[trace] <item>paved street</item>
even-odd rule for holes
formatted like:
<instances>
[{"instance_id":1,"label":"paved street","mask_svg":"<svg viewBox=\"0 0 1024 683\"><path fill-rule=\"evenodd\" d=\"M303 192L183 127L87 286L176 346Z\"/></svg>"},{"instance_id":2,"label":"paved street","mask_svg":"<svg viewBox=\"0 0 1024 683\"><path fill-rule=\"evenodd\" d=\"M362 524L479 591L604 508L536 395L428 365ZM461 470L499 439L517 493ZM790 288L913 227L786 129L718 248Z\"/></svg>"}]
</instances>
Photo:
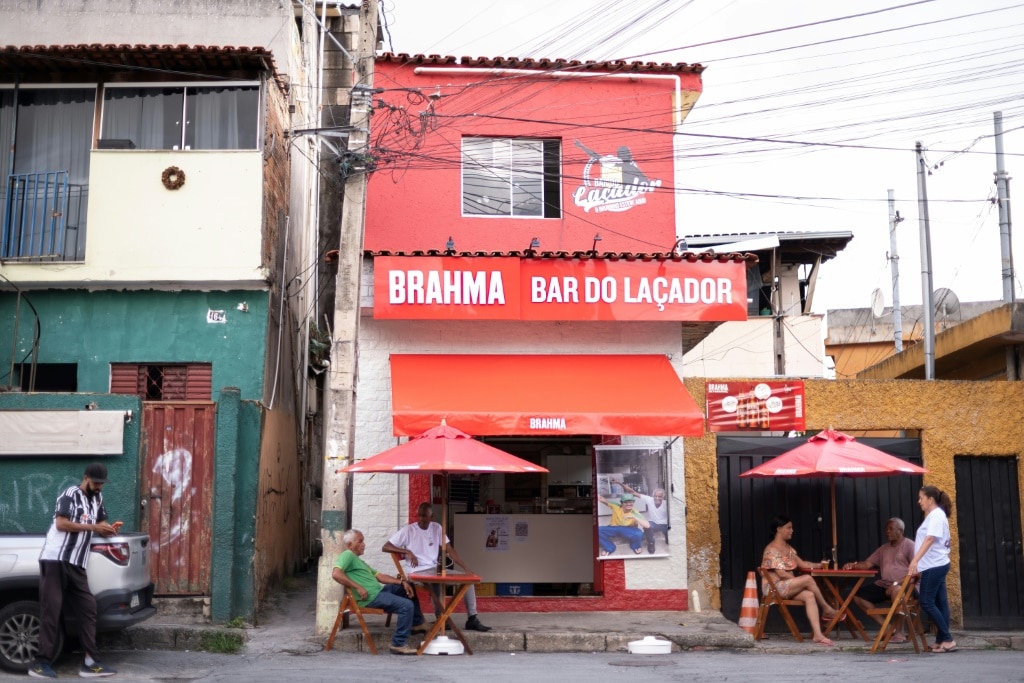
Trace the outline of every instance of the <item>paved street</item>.
<instances>
[{"instance_id":1,"label":"paved street","mask_svg":"<svg viewBox=\"0 0 1024 683\"><path fill-rule=\"evenodd\" d=\"M354 678L366 681L490 681L542 682L643 680L648 681L744 681L769 679L794 682L830 680L925 681L940 675L943 680L1001 681L1024 681L1021 653L1004 651L962 651L947 655L873 656L849 653L785 655L729 651L676 653L671 655L482 653L472 656L442 657L411 657L325 652L298 655L282 652L254 655L215 655L204 653L154 651L112 652L106 659L121 672L113 680L174 681L245 681L275 683L287 681L335 681ZM61 678L77 676L77 662L65 657L58 668ZM29 677L0 674L0 681L24 681Z\"/></svg>"}]
</instances>

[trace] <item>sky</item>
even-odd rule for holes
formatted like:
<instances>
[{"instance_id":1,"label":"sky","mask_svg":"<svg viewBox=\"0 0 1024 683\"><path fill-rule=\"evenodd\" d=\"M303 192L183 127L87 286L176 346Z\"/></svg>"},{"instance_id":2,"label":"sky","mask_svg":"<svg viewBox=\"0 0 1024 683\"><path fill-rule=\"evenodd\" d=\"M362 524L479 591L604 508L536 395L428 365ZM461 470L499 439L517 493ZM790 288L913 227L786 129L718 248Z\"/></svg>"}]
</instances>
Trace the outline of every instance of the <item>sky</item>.
<instances>
[{"instance_id":1,"label":"sky","mask_svg":"<svg viewBox=\"0 0 1024 683\"><path fill-rule=\"evenodd\" d=\"M993 112L1003 112L1005 167L1011 180L1024 159L1024 0L861 0L853 4L807 0L443 0L380 0L385 19L383 49L397 53L669 62L704 65L703 92L681 129L683 233L693 234L793 231L851 231L854 237L846 249L821 269L813 310L870 307L873 290L880 288L886 307L894 302L887 191L892 188L901 218L895 237L901 305L921 304L923 291L916 141L925 147L933 288L951 288L962 302L1002 299L1000 232L993 174L996 169ZM1015 268L1024 269L1024 238L1013 247ZM1024 298L1024 278L1015 270L1015 296Z\"/></svg>"}]
</instances>

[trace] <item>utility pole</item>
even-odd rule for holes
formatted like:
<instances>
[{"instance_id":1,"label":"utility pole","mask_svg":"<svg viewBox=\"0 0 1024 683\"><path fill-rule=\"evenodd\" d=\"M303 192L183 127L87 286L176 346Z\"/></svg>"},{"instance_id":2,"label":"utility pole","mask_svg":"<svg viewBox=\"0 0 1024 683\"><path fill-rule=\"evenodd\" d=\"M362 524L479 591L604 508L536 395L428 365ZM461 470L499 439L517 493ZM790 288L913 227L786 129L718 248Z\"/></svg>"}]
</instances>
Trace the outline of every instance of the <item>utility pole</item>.
<instances>
[{"instance_id":1,"label":"utility pole","mask_svg":"<svg viewBox=\"0 0 1024 683\"><path fill-rule=\"evenodd\" d=\"M918 140L916 147L918 182L918 200L920 235L920 244L922 268L924 354L925 380L935 380L935 364L934 353L935 338L932 297L933 288L931 270L932 266L930 242L930 224L928 208L926 181L927 170L923 153L923 144Z\"/></svg>"},{"instance_id":2,"label":"utility pole","mask_svg":"<svg viewBox=\"0 0 1024 683\"><path fill-rule=\"evenodd\" d=\"M358 342L365 202L369 167L369 130L378 22L378 0L362 0L359 12L359 33L354 66L354 83L350 104L350 127L347 151L342 158L345 182L341 221L330 363L325 404L323 485L322 490L321 537L323 552L319 564L317 595L316 632L322 634L328 631L337 612L338 589L331 577L334 562L342 550L342 533L350 527L351 483L347 474L336 472L354 460L356 388L358 376Z\"/></svg>"},{"instance_id":3,"label":"utility pole","mask_svg":"<svg viewBox=\"0 0 1024 683\"><path fill-rule=\"evenodd\" d=\"M890 251L890 259L892 278L893 304L892 309L895 349L897 353L903 351L902 328L902 321L899 285L899 270L896 233L897 225L904 219L895 211L894 196L894 190L889 188L888 192Z\"/></svg>"},{"instance_id":4,"label":"utility pole","mask_svg":"<svg viewBox=\"0 0 1024 683\"><path fill-rule=\"evenodd\" d=\"M1002 267L1003 302L1012 303L1015 299L1014 274L1011 233L1009 191L1009 178L1004 166L1002 112L997 110L994 114L994 122L996 161L995 183L997 188L997 194ZM1018 377L1015 346L1006 346L1006 372L1008 381L1015 381Z\"/></svg>"}]
</instances>

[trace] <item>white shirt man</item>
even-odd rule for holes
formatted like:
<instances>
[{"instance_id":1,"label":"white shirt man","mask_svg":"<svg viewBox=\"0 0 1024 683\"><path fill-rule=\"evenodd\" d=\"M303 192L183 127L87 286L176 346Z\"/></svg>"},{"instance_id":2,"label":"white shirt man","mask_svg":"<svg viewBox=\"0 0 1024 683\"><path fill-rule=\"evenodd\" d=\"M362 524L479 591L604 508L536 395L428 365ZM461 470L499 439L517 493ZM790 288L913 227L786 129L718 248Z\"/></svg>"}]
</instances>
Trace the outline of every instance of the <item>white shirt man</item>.
<instances>
[{"instance_id":1,"label":"white shirt man","mask_svg":"<svg viewBox=\"0 0 1024 683\"><path fill-rule=\"evenodd\" d=\"M398 530L381 548L385 552L401 554L406 573L435 571L437 565L443 536L447 555L465 572L471 573L454 549L438 523L432 521L433 515L432 505L428 502L422 502L417 509L417 521ZM480 621L478 616L475 590L473 586L469 586L464 599L468 616L465 629L483 632L491 630ZM440 588L439 584L429 584L430 589L436 616L441 612Z\"/></svg>"}]
</instances>

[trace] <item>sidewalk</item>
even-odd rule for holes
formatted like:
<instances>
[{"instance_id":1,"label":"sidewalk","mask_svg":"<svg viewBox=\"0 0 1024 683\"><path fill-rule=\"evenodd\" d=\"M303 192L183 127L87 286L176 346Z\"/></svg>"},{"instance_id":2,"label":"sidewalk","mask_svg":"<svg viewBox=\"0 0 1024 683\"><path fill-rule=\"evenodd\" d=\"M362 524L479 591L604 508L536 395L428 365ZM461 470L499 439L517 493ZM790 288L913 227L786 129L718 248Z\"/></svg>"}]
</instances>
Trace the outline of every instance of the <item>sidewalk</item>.
<instances>
[{"instance_id":1,"label":"sidewalk","mask_svg":"<svg viewBox=\"0 0 1024 683\"><path fill-rule=\"evenodd\" d=\"M481 619L494 630L486 633L464 632L474 652L626 652L628 643L650 635L673 641L673 651L697 649L733 649L790 654L850 652L866 653L871 645L846 633L830 648L810 642L798 643L788 634L772 634L767 639L755 642L753 637L715 611L690 612L493 613L481 614ZM302 576L290 582L290 589L277 594L261 611L259 626L242 629L184 623L172 615L160 614L149 621L118 633L104 635L101 647L113 649L203 650L204 636L226 632L242 636L247 653L278 652L309 654L322 651L327 637L313 634L316 586L312 576ZM953 632L960 648L971 649L1024 650L1024 632ZM353 619L350 628L339 631L332 650L339 653L368 651L359 624ZM386 653L391 631L385 628L383 617L370 616L367 621L379 651ZM884 655L914 655L913 646L909 643L889 646ZM463 626L466 614L456 615L456 625Z\"/></svg>"}]
</instances>

